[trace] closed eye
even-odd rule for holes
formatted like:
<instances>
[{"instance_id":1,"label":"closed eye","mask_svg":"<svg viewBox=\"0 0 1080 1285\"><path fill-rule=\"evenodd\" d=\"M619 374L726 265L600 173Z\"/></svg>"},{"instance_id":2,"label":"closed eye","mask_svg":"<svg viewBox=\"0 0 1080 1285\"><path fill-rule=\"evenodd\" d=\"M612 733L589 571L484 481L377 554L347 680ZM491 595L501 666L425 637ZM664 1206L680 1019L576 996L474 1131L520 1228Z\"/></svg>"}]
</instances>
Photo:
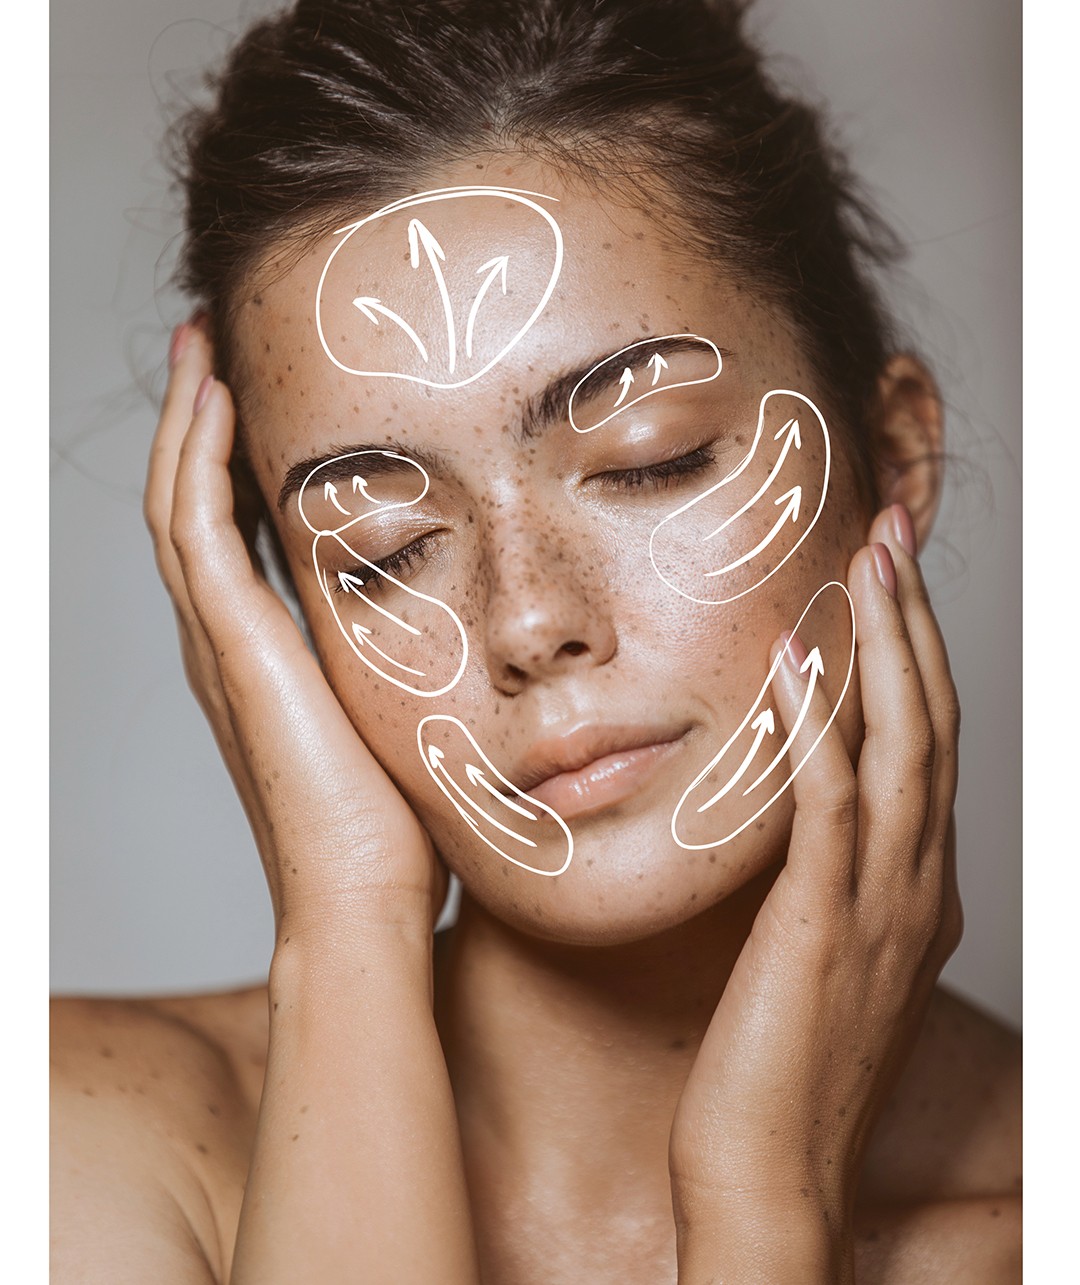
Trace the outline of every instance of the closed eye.
<instances>
[{"instance_id":1,"label":"closed eye","mask_svg":"<svg viewBox=\"0 0 1080 1285\"><path fill-rule=\"evenodd\" d=\"M704 445L682 456L645 466L610 471L595 475L594 480L606 487L623 490L651 488L658 490L676 483L680 478L693 476L702 472L714 463L715 455L711 445Z\"/></svg>"},{"instance_id":2,"label":"closed eye","mask_svg":"<svg viewBox=\"0 0 1080 1285\"><path fill-rule=\"evenodd\" d=\"M347 569L348 574L354 575L364 583L365 591L369 593L377 592L385 586L384 578L371 575L371 565L386 575L401 579L407 577L426 557L437 532L428 532L400 549L378 560L372 560L370 564L362 563ZM335 576L333 584L333 592L348 592Z\"/></svg>"}]
</instances>

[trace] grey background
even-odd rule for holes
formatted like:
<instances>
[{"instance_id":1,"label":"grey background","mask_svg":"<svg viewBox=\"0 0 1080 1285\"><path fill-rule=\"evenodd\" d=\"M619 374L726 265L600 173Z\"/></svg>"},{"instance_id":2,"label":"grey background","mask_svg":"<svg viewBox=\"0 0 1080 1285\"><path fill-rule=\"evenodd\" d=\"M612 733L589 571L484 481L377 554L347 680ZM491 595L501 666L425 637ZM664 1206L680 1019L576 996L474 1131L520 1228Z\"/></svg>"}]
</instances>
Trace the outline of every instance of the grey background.
<instances>
[{"instance_id":1,"label":"grey background","mask_svg":"<svg viewBox=\"0 0 1080 1285\"><path fill-rule=\"evenodd\" d=\"M169 329L186 314L182 301L164 287L178 224L158 156L163 101L176 101L250 17L279 6L216 0L53 0L52 389L54 458L52 485L52 988L60 992L131 993L225 987L263 979L273 942L270 902L255 849L211 736L183 682L170 609L157 580L140 513L140 492ZM1020 5L1007 0L761 0L753 17L781 79L828 103L856 166L912 249L906 270L889 297L944 386L954 464L936 535L924 558L965 709L958 825L967 932L944 976L963 993L1014 1023L1020 1023Z\"/></svg>"}]
</instances>

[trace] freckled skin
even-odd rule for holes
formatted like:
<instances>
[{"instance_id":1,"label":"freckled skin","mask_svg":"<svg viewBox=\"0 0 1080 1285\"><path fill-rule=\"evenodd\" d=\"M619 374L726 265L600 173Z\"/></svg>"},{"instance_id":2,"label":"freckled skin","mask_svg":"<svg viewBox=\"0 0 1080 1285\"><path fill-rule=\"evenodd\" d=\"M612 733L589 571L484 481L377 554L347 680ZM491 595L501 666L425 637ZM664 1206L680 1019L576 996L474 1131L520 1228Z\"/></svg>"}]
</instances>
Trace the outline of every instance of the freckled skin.
<instances>
[{"instance_id":1,"label":"freckled skin","mask_svg":"<svg viewBox=\"0 0 1080 1285\"><path fill-rule=\"evenodd\" d=\"M648 534L663 516L718 480L747 450L762 395L774 388L796 389L812 399L829 421L830 391L819 386L787 319L716 272L691 273L657 224L625 203L598 200L537 163L519 164L514 186L552 194L567 253L558 286L541 318L499 365L468 387L446 390L342 373L313 342L315 286L335 239L326 238L284 275L271 271L241 312L239 400L244 434L271 511L287 465L351 441L394 442L445 454L451 466L411 514L417 525L386 547L371 546L369 556L379 558L429 530L440 531L431 557L402 578L452 607L469 633L470 662L457 688L431 702L403 693L357 662L319 593L310 562L311 541L292 504L278 523L324 670L351 720L426 824L442 856L473 897L504 922L538 936L579 943L631 941L667 929L733 893L783 856L793 810L787 795L734 841L710 853L680 849L670 837L671 810L688 784L738 726L767 673L770 647L827 579L842 580L868 524L837 434L833 435L833 476L823 514L810 537L765 586L726 606L703 606L680 597L659 580L648 563ZM573 823L575 859L564 875L549 880L511 866L478 842L433 784L416 751L416 724L433 712L459 717L506 776L538 737L586 723L653 723L685 738L637 798ZM591 434L578 435L565 423L523 446L516 431L524 402L555 374L651 334L702 334L732 352L706 396L677 389L655 396ZM518 210L489 203L479 228L464 202L450 201L431 222L448 251L483 263L487 246L510 239L518 253L511 271L535 290ZM597 475L670 457L704 443L713 444L717 461L707 474L636 495L598 488ZM414 325L424 335L440 334L439 300L422 295L407 256L378 262L379 297L408 300ZM417 371L419 359L399 330L382 325L370 337L389 368ZM815 621L815 642L844 652L846 622L835 615ZM839 722L852 751L861 736L857 684L853 685ZM810 489L820 461L810 449L790 474ZM769 530L776 510L744 519ZM447 175L445 185L469 181L464 171Z\"/></svg>"}]
</instances>

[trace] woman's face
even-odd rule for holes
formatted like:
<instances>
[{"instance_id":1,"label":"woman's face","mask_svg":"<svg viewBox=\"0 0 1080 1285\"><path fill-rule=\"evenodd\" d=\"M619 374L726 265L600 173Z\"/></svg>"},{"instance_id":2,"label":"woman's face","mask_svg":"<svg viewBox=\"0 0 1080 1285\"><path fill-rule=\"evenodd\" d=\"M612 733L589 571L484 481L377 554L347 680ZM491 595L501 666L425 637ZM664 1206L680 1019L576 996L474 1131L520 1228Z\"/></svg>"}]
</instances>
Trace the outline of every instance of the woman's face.
<instances>
[{"instance_id":1,"label":"woman's face","mask_svg":"<svg viewBox=\"0 0 1080 1285\"><path fill-rule=\"evenodd\" d=\"M828 448L829 390L818 386L788 319L715 267L690 258L673 223L569 182L536 160L502 157L449 170L431 188L484 184L544 195L525 198L482 191L421 201L324 240L286 271L271 271L238 316L243 425L256 473L277 523L325 673L353 723L410 802L468 892L503 920L541 937L583 943L627 941L657 932L704 910L782 857L793 817L784 728L767 714L771 646L808 611L798 633L825 668L815 678L835 702L847 683L853 651L849 604L839 582L868 525L835 433ZM837 716L851 748L861 735L855 680Z\"/></svg>"}]
</instances>

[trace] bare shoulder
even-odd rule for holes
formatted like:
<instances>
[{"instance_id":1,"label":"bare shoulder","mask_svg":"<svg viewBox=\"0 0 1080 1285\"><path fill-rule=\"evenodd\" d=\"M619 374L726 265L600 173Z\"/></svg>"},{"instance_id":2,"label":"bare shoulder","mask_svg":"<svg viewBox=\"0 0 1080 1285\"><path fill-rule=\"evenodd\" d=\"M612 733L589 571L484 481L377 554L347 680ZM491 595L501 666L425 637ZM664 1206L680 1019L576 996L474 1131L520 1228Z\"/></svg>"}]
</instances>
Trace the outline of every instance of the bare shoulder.
<instances>
[{"instance_id":1,"label":"bare shoulder","mask_svg":"<svg viewBox=\"0 0 1080 1285\"><path fill-rule=\"evenodd\" d=\"M51 1004L53 1279L61 1285L68 1281L124 1283L156 1278L201 1285L226 1279L247 1169L265 1061L266 993L262 987L212 994L139 999L57 998Z\"/></svg>"},{"instance_id":2,"label":"bare shoulder","mask_svg":"<svg viewBox=\"0 0 1080 1285\"><path fill-rule=\"evenodd\" d=\"M932 1263L936 1279L991 1285L1020 1281L1021 1209L1021 1039L1017 1032L947 988L936 989L920 1038L870 1141L859 1199L857 1257L861 1280L930 1279L921 1274Z\"/></svg>"},{"instance_id":3,"label":"bare shoulder","mask_svg":"<svg viewBox=\"0 0 1080 1285\"><path fill-rule=\"evenodd\" d=\"M926 1199L953 1199L1019 1192L1021 1181L1021 1039L1015 1031L948 989L937 987L920 1038L876 1128L867 1157L865 1197L872 1200L911 1201Z\"/></svg>"}]
</instances>

